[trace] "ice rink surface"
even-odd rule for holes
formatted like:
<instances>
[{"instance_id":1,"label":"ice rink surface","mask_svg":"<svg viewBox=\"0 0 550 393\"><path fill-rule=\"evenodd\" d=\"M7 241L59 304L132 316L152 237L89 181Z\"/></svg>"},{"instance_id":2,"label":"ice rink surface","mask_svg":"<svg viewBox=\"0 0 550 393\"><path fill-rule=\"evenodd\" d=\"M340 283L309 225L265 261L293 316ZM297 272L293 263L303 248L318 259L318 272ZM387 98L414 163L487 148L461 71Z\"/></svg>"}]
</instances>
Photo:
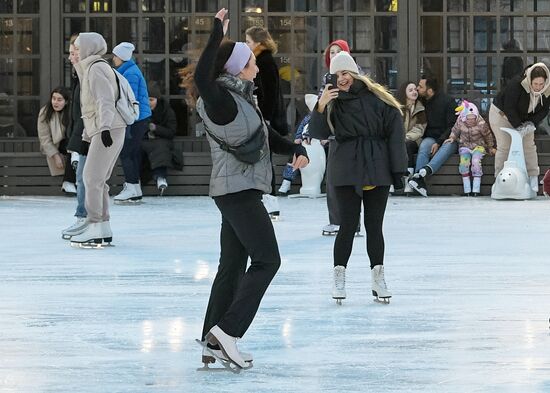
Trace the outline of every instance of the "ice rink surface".
<instances>
[{"instance_id":1,"label":"ice rink surface","mask_svg":"<svg viewBox=\"0 0 550 393\"><path fill-rule=\"evenodd\" d=\"M98 250L73 249L60 236L61 229L72 223L76 199L48 197L0 197L0 392L187 392L550 392L550 200L518 201L494 201L488 198L434 197L390 197L385 223L386 253L386 281L394 296L389 306L373 303L364 237L356 239L347 274L347 298L340 307L331 299L333 237L321 237L321 227L327 223L325 199L280 199L283 219L275 224L283 262L246 336L238 342L240 349L254 354L254 368L237 375L226 372L207 373L195 371L200 366L201 350L193 340L200 337L204 313L219 254L220 215L211 199L204 197L150 197L140 206L113 206L111 212L115 247Z\"/></svg>"}]
</instances>

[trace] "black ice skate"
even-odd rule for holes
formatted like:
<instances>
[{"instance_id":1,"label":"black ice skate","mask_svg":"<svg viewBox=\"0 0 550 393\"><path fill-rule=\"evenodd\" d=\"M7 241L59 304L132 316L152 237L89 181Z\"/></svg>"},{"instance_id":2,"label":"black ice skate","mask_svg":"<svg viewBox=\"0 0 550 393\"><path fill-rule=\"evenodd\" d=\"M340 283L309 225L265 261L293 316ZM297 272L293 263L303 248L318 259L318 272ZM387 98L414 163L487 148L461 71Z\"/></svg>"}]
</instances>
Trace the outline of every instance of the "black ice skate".
<instances>
[{"instance_id":1,"label":"black ice skate","mask_svg":"<svg viewBox=\"0 0 550 393\"><path fill-rule=\"evenodd\" d=\"M203 367L197 368L197 371L212 371L210 372L229 371L238 374L243 370L247 370L253 367L251 356L249 354L241 353L243 355L243 359L247 362L247 366L241 368L241 367L235 364L229 360L222 350L218 350L212 349L207 346L207 342L196 339L195 341L203 348L202 359ZM213 364L217 361L223 366L223 368L215 367L213 368L208 365Z\"/></svg>"}]
</instances>

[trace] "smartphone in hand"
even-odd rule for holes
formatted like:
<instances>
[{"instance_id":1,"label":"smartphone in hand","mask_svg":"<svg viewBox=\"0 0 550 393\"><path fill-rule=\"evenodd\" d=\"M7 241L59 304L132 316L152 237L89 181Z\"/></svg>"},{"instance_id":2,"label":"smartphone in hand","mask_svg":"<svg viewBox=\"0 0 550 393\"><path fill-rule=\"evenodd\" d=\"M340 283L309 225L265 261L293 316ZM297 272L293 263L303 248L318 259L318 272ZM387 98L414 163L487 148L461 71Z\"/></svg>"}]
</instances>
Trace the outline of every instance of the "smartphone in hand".
<instances>
[{"instance_id":1,"label":"smartphone in hand","mask_svg":"<svg viewBox=\"0 0 550 393\"><path fill-rule=\"evenodd\" d=\"M328 74L326 79L326 83L332 85L330 88L331 90L336 89L338 89L337 84L338 76L335 74Z\"/></svg>"}]
</instances>

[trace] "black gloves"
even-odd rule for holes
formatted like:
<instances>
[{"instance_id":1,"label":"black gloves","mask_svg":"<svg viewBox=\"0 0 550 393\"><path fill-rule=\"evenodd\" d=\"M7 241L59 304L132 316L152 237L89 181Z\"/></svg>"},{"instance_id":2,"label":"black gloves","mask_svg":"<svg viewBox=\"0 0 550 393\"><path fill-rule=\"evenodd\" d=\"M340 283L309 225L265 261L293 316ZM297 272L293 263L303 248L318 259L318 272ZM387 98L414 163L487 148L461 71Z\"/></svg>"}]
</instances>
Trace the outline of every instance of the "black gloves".
<instances>
[{"instance_id":1,"label":"black gloves","mask_svg":"<svg viewBox=\"0 0 550 393\"><path fill-rule=\"evenodd\" d=\"M85 141L82 141L81 145L80 154L84 156L87 156L88 154L90 143Z\"/></svg>"},{"instance_id":2,"label":"black gloves","mask_svg":"<svg viewBox=\"0 0 550 393\"><path fill-rule=\"evenodd\" d=\"M101 139L103 144L106 148L110 147L113 143L113 141L111 137L110 132L109 130L105 130L101 132Z\"/></svg>"}]
</instances>

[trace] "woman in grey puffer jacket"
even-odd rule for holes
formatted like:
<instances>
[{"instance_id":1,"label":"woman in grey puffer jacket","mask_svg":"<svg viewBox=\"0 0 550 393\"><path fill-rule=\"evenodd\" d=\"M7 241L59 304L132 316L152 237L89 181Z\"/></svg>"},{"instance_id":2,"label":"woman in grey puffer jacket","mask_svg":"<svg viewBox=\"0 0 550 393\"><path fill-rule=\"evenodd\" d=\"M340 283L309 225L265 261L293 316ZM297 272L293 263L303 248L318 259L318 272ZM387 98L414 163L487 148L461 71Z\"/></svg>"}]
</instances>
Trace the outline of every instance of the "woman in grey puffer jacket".
<instances>
[{"instance_id":1,"label":"woman in grey puffer jacket","mask_svg":"<svg viewBox=\"0 0 550 393\"><path fill-rule=\"evenodd\" d=\"M271 175L270 149L279 154L294 154L293 166L297 169L305 167L308 162L306 149L283 138L266 125L253 98L254 80L258 71L253 54L245 43L226 41L220 45L228 26L227 10L223 9L216 14L213 31L197 65L195 73L195 81L200 97L197 103L197 110L210 134L229 145L238 146L257 132L264 132L266 136L260 160L253 164L244 163L228 152L222 149L216 140L207 134L211 149L213 165L210 187L210 193L222 215L221 235L221 252L218 270L213 284L203 327L202 342L206 341L202 359L204 363L214 362L216 357L227 360L243 369L252 359L250 355L238 351L235 340L243 336L252 322L263 296L280 265L280 256L271 220L261 201L262 194L271 192ZM248 256L251 260L250 268L246 270Z\"/></svg>"}]
</instances>

